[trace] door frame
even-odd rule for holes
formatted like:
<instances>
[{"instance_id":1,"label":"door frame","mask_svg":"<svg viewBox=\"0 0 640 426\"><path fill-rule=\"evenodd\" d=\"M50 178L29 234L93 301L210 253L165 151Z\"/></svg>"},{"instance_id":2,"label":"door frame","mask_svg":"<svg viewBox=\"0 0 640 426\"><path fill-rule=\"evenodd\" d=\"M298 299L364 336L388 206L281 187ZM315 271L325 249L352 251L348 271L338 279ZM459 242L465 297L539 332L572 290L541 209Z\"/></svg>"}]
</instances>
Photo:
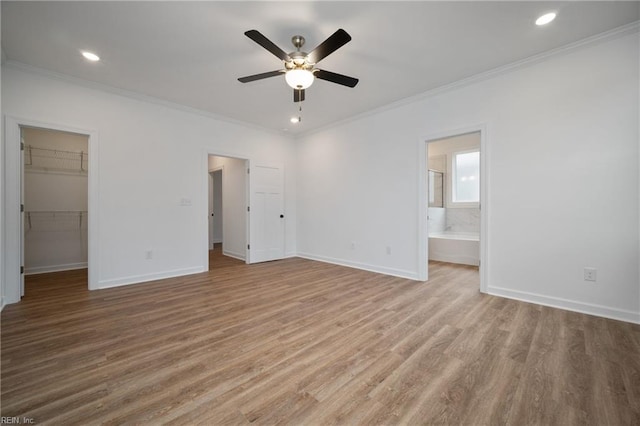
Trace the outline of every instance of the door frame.
<instances>
[{"instance_id":1,"label":"door frame","mask_svg":"<svg viewBox=\"0 0 640 426\"><path fill-rule=\"evenodd\" d=\"M203 172L201 173L203 182L202 186L201 199L206 201L202 203L202 209L204 213L200 216L205 218L205 222L201 225L201 229L205 229L207 231L201 241L201 246L203 271L209 271L209 186L210 172L216 170L216 168L209 170L209 156L214 156L231 158L245 161L246 168L249 170L251 165L251 160L245 156L233 153L224 152L205 148L202 158ZM245 211L246 246L245 247L245 263L250 264L250 251L248 248L250 237L249 214ZM245 204L249 207L250 197L250 178L245 179ZM223 233L223 246L224 244L224 231Z\"/></svg>"},{"instance_id":2,"label":"door frame","mask_svg":"<svg viewBox=\"0 0 640 426\"><path fill-rule=\"evenodd\" d=\"M90 167L88 173L88 286L89 290L97 289L99 278L99 216L99 171L98 154L99 150L98 133L94 130L76 127L69 125L6 115L5 122L4 193L3 250L3 280L5 293L3 303L15 303L20 301L22 294L22 283L23 276L20 272L21 261L24 251L22 232L22 215L20 211L20 206L22 202L22 184L24 180L24 166L21 160L21 127L32 127L80 134L88 136L88 155Z\"/></svg>"},{"instance_id":3,"label":"door frame","mask_svg":"<svg viewBox=\"0 0 640 426\"><path fill-rule=\"evenodd\" d=\"M489 209L490 153L488 141L487 123L482 123L435 133L420 138L418 146L419 177L418 188L418 205L419 209L418 216L418 271L419 279L423 281L428 280L428 230L427 213L428 201L426 192L427 188L428 168L427 159L428 143L438 140L470 133L480 132L480 263L479 270L480 280L479 291L486 294L488 290L488 280L490 267L489 244Z\"/></svg>"}]
</instances>

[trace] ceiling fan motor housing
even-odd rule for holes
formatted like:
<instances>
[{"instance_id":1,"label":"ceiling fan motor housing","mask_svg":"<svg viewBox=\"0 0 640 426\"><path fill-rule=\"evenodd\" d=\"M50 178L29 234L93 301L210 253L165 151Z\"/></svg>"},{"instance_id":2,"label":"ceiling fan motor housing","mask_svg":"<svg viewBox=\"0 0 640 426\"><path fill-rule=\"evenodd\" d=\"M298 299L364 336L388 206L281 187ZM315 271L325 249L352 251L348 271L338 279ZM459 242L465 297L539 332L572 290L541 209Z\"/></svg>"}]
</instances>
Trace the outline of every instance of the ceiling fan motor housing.
<instances>
[{"instance_id":1,"label":"ceiling fan motor housing","mask_svg":"<svg viewBox=\"0 0 640 426\"><path fill-rule=\"evenodd\" d=\"M292 43L297 50L288 54L291 59L291 62L285 61L285 67L288 69L292 69L296 68L301 69L310 69L312 65L308 63L307 58L308 54L300 50L305 43L305 38L300 35L296 35L291 38Z\"/></svg>"},{"instance_id":2,"label":"ceiling fan motor housing","mask_svg":"<svg viewBox=\"0 0 640 426\"><path fill-rule=\"evenodd\" d=\"M298 50L304 45L306 40L305 39L303 36L299 35L294 35L291 40L293 45Z\"/></svg>"}]
</instances>

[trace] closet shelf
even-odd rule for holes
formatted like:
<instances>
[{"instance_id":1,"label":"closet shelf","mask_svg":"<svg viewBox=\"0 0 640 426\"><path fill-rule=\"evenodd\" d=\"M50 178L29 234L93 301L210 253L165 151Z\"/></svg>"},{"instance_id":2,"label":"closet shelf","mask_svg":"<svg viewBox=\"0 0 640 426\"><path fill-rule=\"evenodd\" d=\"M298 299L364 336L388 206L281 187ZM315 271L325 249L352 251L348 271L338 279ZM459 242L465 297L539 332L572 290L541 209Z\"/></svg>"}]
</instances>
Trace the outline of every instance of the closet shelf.
<instances>
[{"instance_id":1,"label":"closet shelf","mask_svg":"<svg viewBox=\"0 0 640 426\"><path fill-rule=\"evenodd\" d=\"M68 231L86 228L88 211L25 211L26 227L27 230L42 231Z\"/></svg>"},{"instance_id":2,"label":"closet shelf","mask_svg":"<svg viewBox=\"0 0 640 426\"><path fill-rule=\"evenodd\" d=\"M76 172L82 174L88 173L88 153L83 151L68 151L43 148L26 145L24 151L24 158L25 168L34 170L51 171Z\"/></svg>"}]
</instances>

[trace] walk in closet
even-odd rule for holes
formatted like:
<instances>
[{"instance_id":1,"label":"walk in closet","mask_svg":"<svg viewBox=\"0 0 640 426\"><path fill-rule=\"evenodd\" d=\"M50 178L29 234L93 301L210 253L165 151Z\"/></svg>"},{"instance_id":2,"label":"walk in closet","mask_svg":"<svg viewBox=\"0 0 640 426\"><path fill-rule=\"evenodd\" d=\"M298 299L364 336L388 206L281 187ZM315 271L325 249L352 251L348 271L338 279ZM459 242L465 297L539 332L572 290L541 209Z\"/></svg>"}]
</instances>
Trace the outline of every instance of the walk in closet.
<instances>
[{"instance_id":1,"label":"walk in closet","mask_svg":"<svg viewBox=\"0 0 640 426\"><path fill-rule=\"evenodd\" d=\"M22 140L24 144L24 256L25 274L32 274L64 270L87 268L87 232L88 178L88 136L37 128L22 128Z\"/></svg>"}]
</instances>

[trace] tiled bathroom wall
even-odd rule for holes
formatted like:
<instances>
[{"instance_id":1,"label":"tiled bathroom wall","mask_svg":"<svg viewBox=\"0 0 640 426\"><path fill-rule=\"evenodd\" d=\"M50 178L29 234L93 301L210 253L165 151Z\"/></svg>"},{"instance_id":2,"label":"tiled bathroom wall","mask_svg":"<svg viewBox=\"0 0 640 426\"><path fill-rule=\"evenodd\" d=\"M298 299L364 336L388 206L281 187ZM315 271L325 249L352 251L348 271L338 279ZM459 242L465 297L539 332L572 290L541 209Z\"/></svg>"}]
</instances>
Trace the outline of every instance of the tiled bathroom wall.
<instances>
[{"instance_id":1,"label":"tiled bathroom wall","mask_svg":"<svg viewBox=\"0 0 640 426\"><path fill-rule=\"evenodd\" d=\"M446 210L445 219L445 232L476 233L480 233L480 210L477 208L449 208L442 210Z\"/></svg>"},{"instance_id":2,"label":"tiled bathroom wall","mask_svg":"<svg viewBox=\"0 0 640 426\"><path fill-rule=\"evenodd\" d=\"M446 208L438 208L432 207L428 209L428 230L429 234L433 234L442 233L445 231L446 223Z\"/></svg>"}]
</instances>

